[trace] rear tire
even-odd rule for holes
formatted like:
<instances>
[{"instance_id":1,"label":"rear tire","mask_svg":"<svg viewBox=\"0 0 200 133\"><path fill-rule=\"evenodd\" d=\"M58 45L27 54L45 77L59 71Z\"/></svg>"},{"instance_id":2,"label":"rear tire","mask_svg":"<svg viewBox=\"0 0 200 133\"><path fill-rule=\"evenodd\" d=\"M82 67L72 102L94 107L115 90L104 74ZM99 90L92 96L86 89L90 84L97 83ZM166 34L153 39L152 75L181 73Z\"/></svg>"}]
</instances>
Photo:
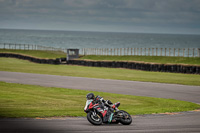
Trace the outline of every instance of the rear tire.
<instances>
[{"instance_id":1,"label":"rear tire","mask_svg":"<svg viewBox=\"0 0 200 133\"><path fill-rule=\"evenodd\" d=\"M91 124L96 125L101 125L102 123L102 119L97 113L94 117L93 112L89 112L88 114L87 112L87 119Z\"/></svg>"},{"instance_id":2,"label":"rear tire","mask_svg":"<svg viewBox=\"0 0 200 133\"><path fill-rule=\"evenodd\" d=\"M124 125L130 125L132 122L132 117L128 114L130 113L125 112L127 111L120 110L120 112L118 112L123 114L123 116L120 120L120 123Z\"/></svg>"}]
</instances>

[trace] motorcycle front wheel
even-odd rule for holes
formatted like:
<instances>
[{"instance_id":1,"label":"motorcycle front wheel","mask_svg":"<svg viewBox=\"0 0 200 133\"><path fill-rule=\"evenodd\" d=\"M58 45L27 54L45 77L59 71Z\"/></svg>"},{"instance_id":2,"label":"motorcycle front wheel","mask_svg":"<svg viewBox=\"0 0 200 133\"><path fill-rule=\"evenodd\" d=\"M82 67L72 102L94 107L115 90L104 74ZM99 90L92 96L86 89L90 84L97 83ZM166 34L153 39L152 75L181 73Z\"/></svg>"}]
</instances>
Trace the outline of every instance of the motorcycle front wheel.
<instances>
[{"instance_id":1,"label":"motorcycle front wheel","mask_svg":"<svg viewBox=\"0 0 200 133\"><path fill-rule=\"evenodd\" d=\"M103 122L101 117L97 114L93 112L88 112L87 115L87 119L91 124L96 125L101 125L102 123Z\"/></svg>"},{"instance_id":2,"label":"motorcycle front wheel","mask_svg":"<svg viewBox=\"0 0 200 133\"><path fill-rule=\"evenodd\" d=\"M118 113L121 113L119 115L121 116L120 123L124 125L130 125L132 122L132 118L129 113L128 113L125 111L122 110Z\"/></svg>"}]
</instances>

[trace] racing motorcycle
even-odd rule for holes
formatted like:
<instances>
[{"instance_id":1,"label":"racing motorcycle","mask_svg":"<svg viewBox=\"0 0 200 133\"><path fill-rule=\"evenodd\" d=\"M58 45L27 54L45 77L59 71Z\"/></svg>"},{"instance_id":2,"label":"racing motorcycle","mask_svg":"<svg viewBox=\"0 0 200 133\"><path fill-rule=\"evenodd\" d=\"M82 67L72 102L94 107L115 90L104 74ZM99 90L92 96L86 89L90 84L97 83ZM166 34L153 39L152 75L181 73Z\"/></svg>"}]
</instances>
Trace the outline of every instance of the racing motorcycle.
<instances>
[{"instance_id":1,"label":"racing motorcycle","mask_svg":"<svg viewBox=\"0 0 200 133\"><path fill-rule=\"evenodd\" d=\"M103 123L111 123L116 124L120 123L124 125L128 125L132 123L132 119L130 115L125 111L121 110L115 111L116 110L111 107L106 105L105 106L99 103L97 103L92 100L87 100L86 103L84 110L87 114L87 119L91 124L96 125L101 125ZM116 103L112 105L115 106L118 108L120 104L119 102Z\"/></svg>"}]
</instances>

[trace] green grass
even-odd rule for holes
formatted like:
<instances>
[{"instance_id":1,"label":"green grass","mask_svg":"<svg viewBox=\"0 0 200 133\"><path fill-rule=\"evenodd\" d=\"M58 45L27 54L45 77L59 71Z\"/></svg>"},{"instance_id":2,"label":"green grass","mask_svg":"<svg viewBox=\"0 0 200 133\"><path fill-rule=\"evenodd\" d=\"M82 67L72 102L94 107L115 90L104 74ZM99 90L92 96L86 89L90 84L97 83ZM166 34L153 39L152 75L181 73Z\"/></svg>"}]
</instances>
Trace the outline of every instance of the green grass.
<instances>
[{"instance_id":1,"label":"green grass","mask_svg":"<svg viewBox=\"0 0 200 133\"><path fill-rule=\"evenodd\" d=\"M29 73L37 73L41 74L58 75L66 76L83 77L95 78L110 79L126 80L135 81L156 82L163 83L179 84L188 85L195 85L200 86L200 75L190 74L169 73L159 72L153 72L141 71L125 69L111 68L90 67L81 66L65 65L58 65L42 64L38 64L23 60L16 59L12 58L0 58L0 71L22 72Z\"/></svg>"},{"instance_id":2,"label":"green grass","mask_svg":"<svg viewBox=\"0 0 200 133\"><path fill-rule=\"evenodd\" d=\"M200 58L198 57L172 57L156 56L103 56L87 55L89 56L84 56L79 59L89 60L102 61L102 60L113 61L130 61L147 62L152 63L169 64L185 64L196 65L200 65Z\"/></svg>"},{"instance_id":3,"label":"green grass","mask_svg":"<svg viewBox=\"0 0 200 133\"><path fill-rule=\"evenodd\" d=\"M13 53L26 55L39 58L53 59L57 58L66 57L66 53L55 51L47 51L31 50L14 50L4 49L0 49L0 53Z\"/></svg>"},{"instance_id":4,"label":"green grass","mask_svg":"<svg viewBox=\"0 0 200 133\"><path fill-rule=\"evenodd\" d=\"M12 117L16 118L25 117L45 117L76 116L86 116L83 110L86 100L85 96L90 91L67 89L61 88L45 87L30 85L26 85L11 83L0 82L0 117ZM175 100L171 99L155 98L147 97L136 96L116 94L99 92L92 92L96 95L99 95L114 102L120 101L121 103L120 109L126 110L132 115L157 113L172 112L176 112L193 110L199 108L200 108L200 105L188 102Z\"/></svg>"}]
</instances>

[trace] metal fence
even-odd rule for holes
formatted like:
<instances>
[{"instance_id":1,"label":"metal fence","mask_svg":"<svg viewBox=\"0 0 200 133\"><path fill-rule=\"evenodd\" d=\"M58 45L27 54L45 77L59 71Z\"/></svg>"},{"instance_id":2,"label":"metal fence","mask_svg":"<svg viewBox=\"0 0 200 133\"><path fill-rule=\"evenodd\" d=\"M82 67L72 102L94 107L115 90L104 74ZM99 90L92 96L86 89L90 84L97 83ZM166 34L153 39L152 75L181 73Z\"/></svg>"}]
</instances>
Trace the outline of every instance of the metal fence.
<instances>
[{"instance_id":1,"label":"metal fence","mask_svg":"<svg viewBox=\"0 0 200 133\"><path fill-rule=\"evenodd\" d=\"M92 55L117 56L158 56L168 56L187 57L200 57L200 48L81 48L83 49L79 49L79 54L82 55ZM18 44L2 43L4 44L0 44L0 48L2 49L27 50L34 50L53 51L58 51L67 53L67 48L58 48L43 46L39 45L23 44Z\"/></svg>"},{"instance_id":2,"label":"metal fence","mask_svg":"<svg viewBox=\"0 0 200 133\"><path fill-rule=\"evenodd\" d=\"M0 48L2 49L6 49L19 50L35 50L50 51L56 51L65 52L66 54L67 50L67 49L60 48L50 47L38 45L24 44L17 44L3 43L4 44L0 44Z\"/></svg>"},{"instance_id":3,"label":"metal fence","mask_svg":"<svg viewBox=\"0 0 200 133\"><path fill-rule=\"evenodd\" d=\"M84 55L102 55L109 56L107 55L116 56L129 56L127 55L136 56L170 56L187 57L200 57L200 48L84 48L82 49L81 49L80 53Z\"/></svg>"}]
</instances>

